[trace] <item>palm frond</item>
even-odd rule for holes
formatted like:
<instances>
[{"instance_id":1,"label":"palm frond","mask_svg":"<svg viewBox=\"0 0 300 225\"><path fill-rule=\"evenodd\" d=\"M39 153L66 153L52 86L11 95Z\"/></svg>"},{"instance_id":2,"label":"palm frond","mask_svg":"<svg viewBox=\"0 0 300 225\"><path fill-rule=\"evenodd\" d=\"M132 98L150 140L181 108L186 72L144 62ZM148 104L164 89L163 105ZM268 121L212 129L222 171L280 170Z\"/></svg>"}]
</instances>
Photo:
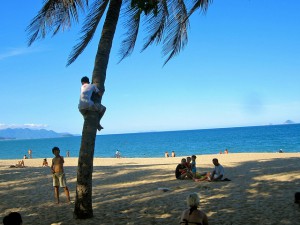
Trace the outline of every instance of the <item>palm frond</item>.
<instances>
[{"instance_id":1,"label":"palm frond","mask_svg":"<svg viewBox=\"0 0 300 225\"><path fill-rule=\"evenodd\" d=\"M169 55L164 63L164 65L173 57L179 53L181 49L183 49L187 43L188 42L187 29L189 25L189 22L187 18L187 10L183 0L173 0L171 4L172 4L172 6L167 26L166 27L167 33L165 39L164 37L163 46L163 54L164 56Z\"/></svg>"},{"instance_id":2,"label":"palm frond","mask_svg":"<svg viewBox=\"0 0 300 225\"><path fill-rule=\"evenodd\" d=\"M50 32L54 29L53 36L60 30L64 30L67 28L71 27L72 19L76 22L78 22L78 8L83 11L88 6L88 0L47 0L42 8L34 18L26 29L26 33L27 31L29 36L28 45L30 46L36 39L45 37L48 31Z\"/></svg>"},{"instance_id":3,"label":"palm frond","mask_svg":"<svg viewBox=\"0 0 300 225\"><path fill-rule=\"evenodd\" d=\"M124 40L122 41L121 46L119 53L121 57L118 63L120 63L123 59L127 57L133 52L134 48L137 38L139 29L140 21L140 15L141 13L139 8L135 7L128 6L127 8L126 6L126 12L123 14L127 17L123 25L127 30L127 31L124 36L125 36Z\"/></svg>"},{"instance_id":4,"label":"palm frond","mask_svg":"<svg viewBox=\"0 0 300 225\"><path fill-rule=\"evenodd\" d=\"M67 66L68 66L74 62L77 58L84 50L93 37L99 23L106 9L109 2L109 0L98 0L93 3L93 4L90 9L88 14L84 22L84 24L80 33L84 34L80 37L80 42L73 47L73 49L68 58Z\"/></svg>"},{"instance_id":5,"label":"palm frond","mask_svg":"<svg viewBox=\"0 0 300 225\"><path fill-rule=\"evenodd\" d=\"M194 0L194 2L193 6L190 10L188 14L188 18L189 17L197 10L200 9L204 12L202 13L206 13L210 4L214 1L212 0Z\"/></svg>"},{"instance_id":6,"label":"palm frond","mask_svg":"<svg viewBox=\"0 0 300 225\"><path fill-rule=\"evenodd\" d=\"M158 4L158 11L157 15L153 14L149 14L148 18L145 23L146 24L147 24L146 30L150 37L148 39L145 43L141 51L143 51L156 41L156 44L159 44L161 42L166 25L168 16L169 16L169 12L168 7L167 0L161 0Z\"/></svg>"}]
</instances>

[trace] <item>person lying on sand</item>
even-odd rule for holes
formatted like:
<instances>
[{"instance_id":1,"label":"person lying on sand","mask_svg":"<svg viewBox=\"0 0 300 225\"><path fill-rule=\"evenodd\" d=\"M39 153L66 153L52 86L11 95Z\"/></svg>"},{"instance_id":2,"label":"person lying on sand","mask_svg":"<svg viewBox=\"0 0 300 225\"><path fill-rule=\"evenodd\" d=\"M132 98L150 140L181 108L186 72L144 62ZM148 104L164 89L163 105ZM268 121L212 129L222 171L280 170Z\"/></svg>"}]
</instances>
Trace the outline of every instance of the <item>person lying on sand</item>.
<instances>
[{"instance_id":1,"label":"person lying on sand","mask_svg":"<svg viewBox=\"0 0 300 225\"><path fill-rule=\"evenodd\" d=\"M15 165L11 165L10 168L21 168L25 167L24 162L22 159L21 161L17 161L19 162Z\"/></svg>"},{"instance_id":2,"label":"person lying on sand","mask_svg":"<svg viewBox=\"0 0 300 225\"><path fill-rule=\"evenodd\" d=\"M209 173L209 172L203 177L199 179L195 179L193 180L197 182L206 180L209 181L218 181L222 180L222 179L224 176L224 170L223 166L219 163L217 158L214 158L212 161L215 167L213 171L211 172L213 173Z\"/></svg>"},{"instance_id":3,"label":"person lying on sand","mask_svg":"<svg viewBox=\"0 0 300 225\"><path fill-rule=\"evenodd\" d=\"M206 214L200 210L198 208L200 204L200 199L197 193L191 193L187 198L187 204L189 208L183 211L181 216L180 223L181 224L187 225L192 224L208 225L208 219Z\"/></svg>"}]
</instances>

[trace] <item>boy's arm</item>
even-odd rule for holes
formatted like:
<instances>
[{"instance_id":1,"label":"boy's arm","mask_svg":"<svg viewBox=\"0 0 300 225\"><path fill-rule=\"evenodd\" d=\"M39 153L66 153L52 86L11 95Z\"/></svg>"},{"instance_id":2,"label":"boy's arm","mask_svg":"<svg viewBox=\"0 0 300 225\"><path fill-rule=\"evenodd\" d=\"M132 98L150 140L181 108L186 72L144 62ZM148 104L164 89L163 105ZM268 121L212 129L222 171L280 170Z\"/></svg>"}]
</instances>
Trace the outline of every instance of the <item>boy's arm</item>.
<instances>
[{"instance_id":1,"label":"boy's arm","mask_svg":"<svg viewBox=\"0 0 300 225\"><path fill-rule=\"evenodd\" d=\"M54 165L53 160L52 158L51 168L51 172L54 173L55 173L54 170Z\"/></svg>"}]
</instances>

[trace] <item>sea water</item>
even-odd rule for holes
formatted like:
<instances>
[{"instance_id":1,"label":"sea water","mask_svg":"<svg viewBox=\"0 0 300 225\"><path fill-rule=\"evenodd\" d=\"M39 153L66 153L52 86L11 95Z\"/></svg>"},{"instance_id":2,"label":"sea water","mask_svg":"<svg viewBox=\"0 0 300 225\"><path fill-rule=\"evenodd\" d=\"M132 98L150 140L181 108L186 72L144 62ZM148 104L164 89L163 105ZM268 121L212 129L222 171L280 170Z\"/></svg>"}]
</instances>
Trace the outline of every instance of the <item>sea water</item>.
<instances>
[{"instance_id":1,"label":"sea water","mask_svg":"<svg viewBox=\"0 0 300 225\"><path fill-rule=\"evenodd\" d=\"M159 132L137 133L127 134L97 135L94 157L114 157L116 150L120 150L122 157L164 157L164 153L175 151L177 156L186 156L194 154L198 155L205 154L215 154L228 149L229 153L260 152L276 152L281 149L285 152L300 152L300 124L292 124L288 125L277 125L212 129ZM28 149L31 149L33 158L53 158L51 149L57 145L61 150L61 155L65 156L69 149L71 157L78 157L80 148L81 136L74 136L72 137L41 139L17 140L4 140L0 141L0 159L19 159L28 154Z\"/></svg>"}]
</instances>

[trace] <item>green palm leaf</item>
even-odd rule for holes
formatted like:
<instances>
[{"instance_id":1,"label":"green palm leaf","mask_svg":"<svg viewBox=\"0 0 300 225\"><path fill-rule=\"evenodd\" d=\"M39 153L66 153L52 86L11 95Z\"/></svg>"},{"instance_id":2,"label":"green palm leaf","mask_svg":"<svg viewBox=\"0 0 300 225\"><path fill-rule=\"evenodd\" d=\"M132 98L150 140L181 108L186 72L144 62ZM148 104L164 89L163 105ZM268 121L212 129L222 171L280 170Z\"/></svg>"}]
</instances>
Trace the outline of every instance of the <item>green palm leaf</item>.
<instances>
[{"instance_id":1,"label":"green palm leaf","mask_svg":"<svg viewBox=\"0 0 300 225\"><path fill-rule=\"evenodd\" d=\"M36 39L40 38L44 38L49 30L49 32L53 31L53 36L60 30L64 30L70 28L73 20L78 23L78 8L83 11L88 5L88 0L47 0L41 10L38 13L36 17L34 17L32 21L26 29L26 33L27 31L29 36L28 45L30 46Z\"/></svg>"},{"instance_id":2,"label":"green palm leaf","mask_svg":"<svg viewBox=\"0 0 300 225\"><path fill-rule=\"evenodd\" d=\"M137 39L139 28L140 23L141 13L140 9L136 7L130 7L130 5L128 5L124 14L126 20L123 25L126 29L128 29L126 33L125 32L125 37L121 44L121 47L119 53L121 55L121 59L118 61L120 62L125 58L131 54L133 52L135 44Z\"/></svg>"},{"instance_id":3,"label":"green palm leaf","mask_svg":"<svg viewBox=\"0 0 300 225\"><path fill-rule=\"evenodd\" d=\"M168 16L169 16L169 12L167 2L167 0L163 0L159 2L158 7L158 11L157 15L153 14L149 14L146 22L144 23L147 25L146 30L148 33L149 38L148 39L145 43L141 51L143 51L155 41L157 45L161 42L166 25Z\"/></svg>"},{"instance_id":4,"label":"green palm leaf","mask_svg":"<svg viewBox=\"0 0 300 225\"><path fill-rule=\"evenodd\" d=\"M91 7L89 12L86 18L83 26L81 32L83 35L80 39L81 41L77 44L74 47L68 58L67 66L73 63L77 58L84 50L93 37L97 28L98 25L106 9L109 2L109 0L96 0Z\"/></svg>"}]
</instances>

